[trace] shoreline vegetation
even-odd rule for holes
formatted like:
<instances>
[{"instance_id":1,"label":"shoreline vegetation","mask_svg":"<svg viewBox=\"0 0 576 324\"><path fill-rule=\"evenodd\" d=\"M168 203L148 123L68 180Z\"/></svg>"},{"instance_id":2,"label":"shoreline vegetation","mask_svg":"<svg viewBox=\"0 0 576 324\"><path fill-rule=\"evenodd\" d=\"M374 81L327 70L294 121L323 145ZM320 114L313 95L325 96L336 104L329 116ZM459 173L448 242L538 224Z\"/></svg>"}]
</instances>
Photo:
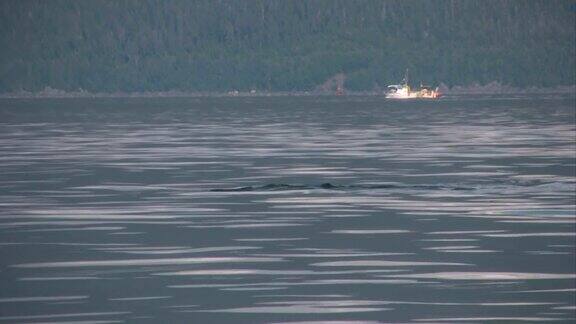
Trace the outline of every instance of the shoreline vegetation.
<instances>
[{"instance_id":1,"label":"shoreline vegetation","mask_svg":"<svg viewBox=\"0 0 576 324\"><path fill-rule=\"evenodd\" d=\"M386 85L400 82L409 69L409 83L416 87L421 84L436 86L442 82L451 87L444 93L500 93L536 91L534 87L553 87L576 84L576 5L573 0L473 0L467 1L445 0L431 1L409 0L328 0L306 1L266 0L151 0L89 1L1 0L0 7L0 93L27 96L166 96L300 94L333 94L339 85L346 94L365 93L380 94Z\"/></svg>"},{"instance_id":2,"label":"shoreline vegetation","mask_svg":"<svg viewBox=\"0 0 576 324\"><path fill-rule=\"evenodd\" d=\"M329 96L336 95L335 91L320 90L302 91L263 91L257 90L243 91L233 90L225 92L193 92L176 90L166 91L124 92L101 92L95 93L82 90L76 91L66 91L47 87L40 91L35 92L23 90L16 92L0 93L0 99L19 98L131 98L179 97L257 97L280 96ZM461 86L457 85L450 87L442 83L438 87L440 92L444 95L450 96L473 95L522 95L555 94L573 95L576 94L576 85L566 86L544 87L530 87L522 88L504 85L496 81L484 85L476 84L465 86ZM351 91L345 90L341 96L384 96L384 91L378 88L370 91Z\"/></svg>"}]
</instances>

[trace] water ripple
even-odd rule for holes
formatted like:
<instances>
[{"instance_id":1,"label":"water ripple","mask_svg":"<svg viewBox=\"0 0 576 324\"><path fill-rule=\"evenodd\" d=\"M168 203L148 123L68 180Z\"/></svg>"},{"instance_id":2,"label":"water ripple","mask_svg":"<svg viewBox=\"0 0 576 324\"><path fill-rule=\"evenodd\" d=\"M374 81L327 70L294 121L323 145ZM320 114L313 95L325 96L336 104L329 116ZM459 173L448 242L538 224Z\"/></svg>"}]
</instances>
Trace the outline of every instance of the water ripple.
<instances>
[{"instance_id":1,"label":"water ripple","mask_svg":"<svg viewBox=\"0 0 576 324\"><path fill-rule=\"evenodd\" d=\"M202 323L355 322L504 322L573 320L576 266L575 236L575 110L573 98L457 98L435 101L392 102L376 97L346 96L340 97L79 99L0 100L0 280L0 321L94 323L139 322Z\"/></svg>"}]
</instances>

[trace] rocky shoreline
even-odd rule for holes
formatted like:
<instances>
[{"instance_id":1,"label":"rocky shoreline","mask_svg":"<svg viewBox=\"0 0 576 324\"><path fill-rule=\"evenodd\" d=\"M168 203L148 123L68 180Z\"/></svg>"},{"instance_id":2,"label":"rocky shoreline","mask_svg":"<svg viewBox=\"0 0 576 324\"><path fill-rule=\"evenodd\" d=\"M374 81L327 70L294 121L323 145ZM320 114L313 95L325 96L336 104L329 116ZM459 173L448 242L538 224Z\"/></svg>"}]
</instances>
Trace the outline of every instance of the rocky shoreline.
<instances>
[{"instance_id":1,"label":"rocky shoreline","mask_svg":"<svg viewBox=\"0 0 576 324\"><path fill-rule=\"evenodd\" d=\"M235 90L226 92L189 92L174 90L170 91L148 92L132 92L94 93L81 90L79 91L66 91L47 87L40 91L35 92L27 91L23 91L7 93L0 93L0 98L142 98L165 97L258 97L281 96L330 96L336 93L333 91L319 90L311 91L272 92L251 90L252 91L239 91ZM444 95L448 96L471 95L516 95L557 94L572 95L576 94L576 85L567 86L545 87L534 87L520 88L501 84L495 81L484 85L476 84L465 86L454 86L450 87L442 83L438 86L440 92ZM358 96L378 96L384 94L382 90L364 91L352 91L344 90L343 95Z\"/></svg>"},{"instance_id":2,"label":"rocky shoreline","mask_svg":"<svg viewBox=\"0 0 576 324\"><path fill-rule=\"evenodd\" d=\"M544 94L542 93L551 94L576 94L576 85L567 86L545 87L539 87L531 86L533 87L520 88L502 84L496 81L483 85L478 84L478 83L466 86L457 86L449 87L442 83L438 86L441 93L453 95L466 94L484 94L488 95L503 94Z\"/></svg>"}]
</instances>

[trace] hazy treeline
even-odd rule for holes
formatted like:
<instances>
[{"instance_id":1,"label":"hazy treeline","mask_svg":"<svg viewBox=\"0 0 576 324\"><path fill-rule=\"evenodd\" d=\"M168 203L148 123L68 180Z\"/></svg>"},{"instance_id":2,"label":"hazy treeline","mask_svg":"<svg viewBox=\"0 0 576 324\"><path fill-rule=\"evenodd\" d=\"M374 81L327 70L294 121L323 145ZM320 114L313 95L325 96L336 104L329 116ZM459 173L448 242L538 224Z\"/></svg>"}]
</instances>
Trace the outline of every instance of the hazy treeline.
<instances>
[{"instance_id":1,"label":"hazy treeline","mask_svg":"<svg viewBox=\"0 0 576 324\"><path fill-rule=\"evenodd\" d=\"M48 87L74 91L81 89L92 92L181 90L186 91L266 90L273 91L311 90L338 73L346 74L346 89L367 90L400 80L406 68L410 69L412 82L457 84L486 83L494 80L514 86L552 86L576 83L576 2L572 0L444 0L431 1L411 0L316 0L302 1L280 0L101 0L87 1L65 0L1 0L0 8L0 93L24 90L36 91Z\"/></svg>"}]
</instances>

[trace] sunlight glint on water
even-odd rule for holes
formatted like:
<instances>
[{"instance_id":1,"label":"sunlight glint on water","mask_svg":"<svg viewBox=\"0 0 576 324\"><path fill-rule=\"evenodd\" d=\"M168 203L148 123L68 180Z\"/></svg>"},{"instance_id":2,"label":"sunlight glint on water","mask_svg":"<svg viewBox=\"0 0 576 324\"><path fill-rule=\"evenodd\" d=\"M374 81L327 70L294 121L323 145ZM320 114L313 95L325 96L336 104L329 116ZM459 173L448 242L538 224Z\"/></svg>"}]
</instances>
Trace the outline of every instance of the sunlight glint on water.
<instances>
[{"instance_id":1,"label":"sunlight glint on water","mask_svg":"<svg viewBox=\"0 0 576 324\"><path fill-rule=\"evenodd\" d=\"M89 323L146 322L250 323L331 321L338 322L434 322L571 321L575 320L575 192L576 180L575 107L573 98L471 98L394 102L375 97L280 97L266 98L56 99L0 101L0 248L1 261L0 322L61 321Z\"/></svg>"}]
</instances>

